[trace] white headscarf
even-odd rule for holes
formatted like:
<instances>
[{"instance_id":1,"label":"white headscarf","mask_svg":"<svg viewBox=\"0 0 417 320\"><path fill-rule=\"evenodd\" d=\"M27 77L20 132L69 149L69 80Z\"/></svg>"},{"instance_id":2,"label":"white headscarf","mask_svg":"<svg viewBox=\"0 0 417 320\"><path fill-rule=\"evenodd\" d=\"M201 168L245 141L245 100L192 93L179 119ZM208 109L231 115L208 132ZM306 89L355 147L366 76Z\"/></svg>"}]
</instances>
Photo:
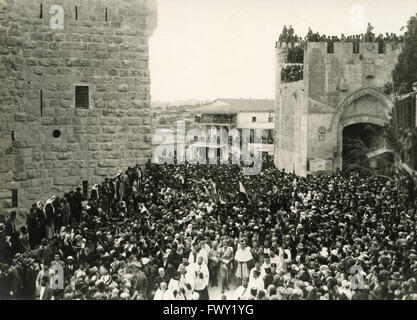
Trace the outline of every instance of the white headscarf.
<instances>
[{"instance_id":1,"label":"white headscarf","mask_svg":"<svg viewBox=\"0 0 417 320\"><path fill-rule=\"evenodd\" d=\"M45 209L44 208L44 207L41 201L38 201L37 204L37 208L41 210Z\"/></svg>"},{"instance_id":2,"label":"white headscarf","mask_svg":"<svg viewBox=\"0 0 417 320\"><path fill-rule=\"evenodd\" d=\"M92 188L92 190L95 190L97 195L97 199L99 199L99 195L98 184L94 184Z\"/></svg>"},{"instance_id":3,"label":"white headscarf","mask_svg":"<svg viewBox=\"0 0 417 320\"><path fill-rule=\"evenodd\" d=\"M45 202L45 207L49 204L50 204L54 213L55 213L55 209L53 205L52 204L52 203L55 199L56 197L54 196L52 197Z\"/></svg>"}]
</instances>

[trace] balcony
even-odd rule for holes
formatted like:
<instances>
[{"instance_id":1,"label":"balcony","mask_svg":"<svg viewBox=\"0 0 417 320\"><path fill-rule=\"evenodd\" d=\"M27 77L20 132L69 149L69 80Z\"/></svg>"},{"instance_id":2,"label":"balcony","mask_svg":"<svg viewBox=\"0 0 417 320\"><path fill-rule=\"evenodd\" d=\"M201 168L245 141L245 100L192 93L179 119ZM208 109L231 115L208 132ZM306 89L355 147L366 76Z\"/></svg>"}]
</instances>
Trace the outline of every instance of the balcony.
<instances>
[{"instance_id":1,"label":"balcony","mask_svg":"<svg viewBox=\"0 0 417 320\"><path fill-rule=\"evenodd\" d=\"M198 117L197 115L195 118L195 123L198 123L212 125L236 125L237 121L236 117L231 117L227 116L221 117L223 116L216 116L205 115Z\"/></svg>"}]
</instances>

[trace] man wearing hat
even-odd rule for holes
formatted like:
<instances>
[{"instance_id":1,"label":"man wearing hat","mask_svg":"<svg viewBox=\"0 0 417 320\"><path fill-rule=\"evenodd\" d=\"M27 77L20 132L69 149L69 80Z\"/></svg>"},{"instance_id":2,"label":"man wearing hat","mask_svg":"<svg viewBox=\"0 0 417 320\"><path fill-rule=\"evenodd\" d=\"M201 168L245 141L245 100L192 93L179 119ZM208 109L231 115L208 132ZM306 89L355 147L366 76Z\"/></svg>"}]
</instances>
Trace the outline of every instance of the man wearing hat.
<instances>
[{"instance_id":1,"label":"man wearing hat","mask_svg":"<svg viewBox=\"0 0 417 320\"><path fill-rule=\"evenodd\" d=\"M32 300L35 298L36 288L36 279L39 271L39 267L38 266L35 262L33 258L27 258L23 259L22 264L25 270L23 278L22 289L22 299L28 300Z\"/></svg>"},{"instance_id":2,"label":"man wearing hat","mask_svg":"<svg viewBox=\"0 0 417 320\"><path fill-rule=\"evenodd\" d=\"M81 192L81 188L79 187L77 187L72 197L73 210L71 210L71 213L74 218L75 219L77 224L80 223L81 216L82 210L82 206L83 196Z\"/></svg>"},{"instance_id":3,"label":"man wearing hat","mask_svg":"<svg viewBox=\"0 0 417 320\"><path fill-rule=\"evenodd\" d=\"M75 260L73 256L68 256L67 258L67 262L64 267L64 277L65 281L69 281L74 274L77 269L77 267L75 264Z\"/></svg>"}]
</instances>

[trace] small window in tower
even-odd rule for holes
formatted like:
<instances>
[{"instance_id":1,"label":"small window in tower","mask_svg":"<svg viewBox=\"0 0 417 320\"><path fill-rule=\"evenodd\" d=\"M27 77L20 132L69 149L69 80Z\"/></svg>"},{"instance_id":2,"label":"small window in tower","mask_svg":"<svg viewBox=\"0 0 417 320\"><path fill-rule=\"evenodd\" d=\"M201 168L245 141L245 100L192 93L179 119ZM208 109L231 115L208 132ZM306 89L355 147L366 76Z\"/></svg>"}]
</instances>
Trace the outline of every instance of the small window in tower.
<instances>
[{"instance_id":1,"label":"small window in tower","mask_svg":"<svg viewBox=\"0 0 417 320\"><path fill-rule=\"evenodd\" d=\"M75 20L78 20L78 8L79 7L75 6Z\"/></svg>"},{"instance_id":2,"label":"small window in tower","mask_svg":"<svg viewBox=\"0 0 417 320\"><path fill-rule=\"evenodd\" d=\"M256 117L252 117L252 122L256 122Z\"/></svg>"},{"instance_id":3,"label":"small window in tower","mask_svg":"<svg viewBox=\"0 0 417 320\"><path fill-rule=\"evenodd\" d=\"M75 107L77 108L88 109L89 107L89 87L87 86L76 86L75 89Z\"/></svg>"},{"instance_id":4,"label":"small window in tower","mask_svg":"<svg viewBox=\"0 0 417 320\"><path fill-rule=\"evenodd\" d=\"M16 189L12 189L12 208L17 208L18 206L18 190Z\"/></svg>"},{"instance_id":5,"label":"small window in tower","mask_svg":"<svg viewBox=\"0 0 417 320\"><path fill-rule=\"evenodd\" d=\"M272 115L269 115L268 120L269 123L272 123L273 122L273 118Z\"/></svg>"},{"instance_id":6,"label":"small window in tower","mask_svg":"<svg viewBox=\"0 0 417 320\"><path fill-rule=\"evenodd\" d=\"M14 131L11 131L11 139L13 143L15 140L15 136Z\"/></svg>"},{"instance_id":7,"label":"small window in tower","mask_svg":"<svg viewBox=\"0 0 417 320\"><path fill-rule=\"evenodd\" d=\"M43 17L43 5L41 2L40 7L40 19L44 18Z\"/></svg>"},{"instance_id":8,"label":"small window in tower","mask_svg":"<svg viewBox=\"0 0 417 320\"><path fill-rule=\"evenodd\" d=\"M107 23L108 19L108 10L106 6L105 11L105 20Z\"/></svg>"}]
</instances>

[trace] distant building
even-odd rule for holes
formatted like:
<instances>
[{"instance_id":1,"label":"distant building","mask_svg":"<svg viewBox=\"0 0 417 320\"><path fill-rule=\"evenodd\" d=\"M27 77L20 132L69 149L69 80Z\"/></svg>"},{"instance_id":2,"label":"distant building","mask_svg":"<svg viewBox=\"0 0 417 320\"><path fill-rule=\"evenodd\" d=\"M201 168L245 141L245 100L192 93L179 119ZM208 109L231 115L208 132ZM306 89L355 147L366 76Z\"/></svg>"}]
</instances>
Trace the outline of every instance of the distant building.
<instances>
[{"instance_id":1,"label":"distant building","mask_svg":"<svg viewBox=\"0 0 417 320\"><path fill-rule=\"evenodd\" d=\"M176 131L172 129L166 128L159 128L152 136L152 162L161 164L166 162L170 164L172 160L176 155Z\"/></svg>"},{"instance_id":2,"label":"distant building","mask_svg":"<svg viewBox=\"0 0 417 320\"><path fill-rule=\"evenodd\" d=\"M177 144L178 140L177 136L177 132L179 129L179 135L181 140L183 132L187 132L194 127L194 110L205 104L204 101L189 100L191 101L165 102L152 101L151 116L152 138L152 161L155 163L161 163L173 161L173 158L177 156L178 147Z\"/></svg>"},{"instance_id":3,"label":"distant building","mask_svg":"<svg viewBox=\"0 0 417 320\"><path fill-rule=\"evenodd\" d=\"M255 129L262 129L262 138L261 149L264 156L267 155L273 156L274 150L274 119L275 101L266 99L226 99L220 98L195 110L195 128L202 130L208 138L211 129L219 130L224 128L228 133L232 129L237 129L241 138L243 129L250 129L250 137L249 150L253 152L255 144ZM197 148L217 149L218 157L226 146L218 140L214 143L212 142L208 145L201 141L201 146L194 144ZM228 138L229 148L232 144L231 137ZM228 153L232 152L231 147Z\"/></svg>"}]
</instances>

